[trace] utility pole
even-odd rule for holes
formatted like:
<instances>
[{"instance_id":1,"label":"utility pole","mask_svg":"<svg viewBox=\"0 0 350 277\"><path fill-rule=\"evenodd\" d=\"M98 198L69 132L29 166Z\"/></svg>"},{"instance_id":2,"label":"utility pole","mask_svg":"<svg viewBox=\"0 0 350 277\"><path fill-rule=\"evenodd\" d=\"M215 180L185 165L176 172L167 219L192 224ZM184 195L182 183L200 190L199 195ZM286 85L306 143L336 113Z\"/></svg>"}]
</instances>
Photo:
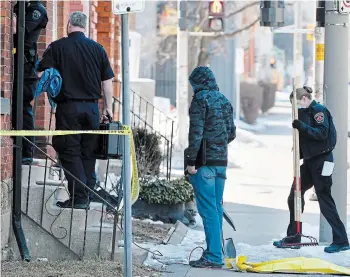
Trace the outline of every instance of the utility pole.
<instances>
[{"instance_id":1,"label":"utility pole","mask_svg":"<svg viewBox=\"0 0 350 277\"><path fill-rule=\"evenodd\" d=\"M348 34L349 15L339 13L338 10L339 1L325 1L325 50L324 73L324 96L325 104L332 114L337 131L337 144L334 153L334 161L335 165L333 173L333 184L332 194L334 199L341 219L346 227L347 225L347 148L348 130L347 126L348 102ZM328 224L325 219L321 216L320 225L320 242L332 242L332 233Z\"/></svg>"},{"instance_id":2,"label":"utility pole","mask_svg":"<svg viewBox=\"0 0 350 277\"><path fill-rule=\"evenodd\" d=\"M181 154L183 151L187 146L188 135L188 76L189 78L188 69L188 40L189 34L187 28L186 18L187 8L187 0L178 0L178 16L177 45L177 66L176 89L176 108L177 112L178 132L178 144L181 149ZM181 167L183 164L181 162Z\"/></svg>"},{"instance_id":3,"label":"utility pole","mask_svg":"<svg viewBox=\"0 0 350 277\"><path fill-rule=\"evenodd\" d=\"M294 70L295 84L297 88L302 86L302 78L301 73L303 72L302 53L302 40L301 33L297 31L295 31L293 37L293 52ZM295 1L294 6L294 25L297 30L301 29L302 27L302 16L301 1Z\"/></svg>"},{"instance_id":4,"label":"utility pole","mask_svg":"<svg viewBox=\"0 0 350 277\"><path fill-rule=\"evenodd\" d=\"M320 27L316 26L314 34L315 40L315 84L314 89L315 93L315 97L318 102L323 103L323 89L324 83L323 85L324 73L324 31L325 33L324 27Z\"/></svg>"},{"instance_id":5,"label":"utility pole","mask_svg":"<svg viewBox=\"0 0 350 277\"><path fill-rule=\"evenodd\" d=\"M325 17L324 19L325 13L325 1L317 1L316 18L316 26L314 31L315 43L315 88L314 86L315 96L316 100L323 104L323 90L324 68L324 35Z\"/></svg>"},{"instance_id":6,"label":"utility pole","mask_svg":"<svg viewBox=\"0 0 350 277\"><path fill-rule=\"evenodd\" d=\"M323 89L324 83L323 85L324 73L324 37L325 15L325 1L317 1L316 6L316 25L314 29L315 46L314 53L315 51L314 64L314 74L315 82L314 84L315 100L322 104L323 104ZM313 192L310 197L310 201L318 201L316 193L315 188L313 188Z\"/></svg>"},{"instance_id":7,"label":"utility pole","mask_svg":"<svg viewBox=\"0 0 350 277\"><path fill-rule=\"evenodd\" d=\"M132 277L133 268L132 267L132 226L131 181L131 170L130 165L131 161L130 154L130 136L124 136L124 145L122 171L123 187L124 215L123 219L124 231L124 277ZM130 79L129 72L129 33L128 14L121 14L121 37L122 71L122 94L123 108L122 115L123 125L130 126L130 92L129 83Z\"/></svg>"}]
</instances>

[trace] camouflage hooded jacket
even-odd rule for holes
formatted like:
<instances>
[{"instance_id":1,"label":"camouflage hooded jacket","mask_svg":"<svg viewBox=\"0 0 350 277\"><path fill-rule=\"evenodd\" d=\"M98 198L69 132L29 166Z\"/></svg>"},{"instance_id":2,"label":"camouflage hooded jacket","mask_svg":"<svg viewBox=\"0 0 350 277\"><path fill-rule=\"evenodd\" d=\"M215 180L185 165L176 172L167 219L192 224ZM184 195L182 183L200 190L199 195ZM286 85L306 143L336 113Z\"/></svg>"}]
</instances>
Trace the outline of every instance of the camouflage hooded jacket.
<instances>
[{"instance_id":1,"label":"camouflage hooded jacket","mask_svg":"<svg viewBox=\"0 0 350 277\"><path fill-rule=\"evenodd\" d=\"M227 166L227 145L236 138L236 128L233 119L233 109L231 104L227 98L220 92L213 73L208 67L201 66L194 69L189 78L189 81L193 89L194 94L189 111L190 120L189 135L189 145L185 153L188 165L195 166L198 155L203 156L198 152L202 151L201 147L204 140L206 146L203 155L205 155L205 160L203 165L210 166Z\"/></svg>"}]
</instances>

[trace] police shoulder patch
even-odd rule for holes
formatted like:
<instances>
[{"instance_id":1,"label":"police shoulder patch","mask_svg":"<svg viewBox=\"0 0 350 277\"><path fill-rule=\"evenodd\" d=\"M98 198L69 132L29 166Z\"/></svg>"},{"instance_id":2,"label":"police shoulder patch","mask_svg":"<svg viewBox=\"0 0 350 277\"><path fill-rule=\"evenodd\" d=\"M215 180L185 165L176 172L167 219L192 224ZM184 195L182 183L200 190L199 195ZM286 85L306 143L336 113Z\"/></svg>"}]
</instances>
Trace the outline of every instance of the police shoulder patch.
<instances>
[{"instance_id":1,"label":"police shoulder patch","mask_svg":"<svg viewBox=\"0 0 350 277\"><path fill-rule=\"evenodd\" d=\"M32 15L32 19L34 20L38 20L41 16L41 12L38 10L34 10Z\"/></svg>"},{"instance_id":2,"label":"police shoulder patch","mask_svg":"<svg viewBox=\"0 0 350 277\"><path fill-rule=\"evenodd\" d=\"M323 123L324 121L324 114L323 112L319 112L314 116L314 120L315 119L317 123Z\"/></svg>"}]
</instances>

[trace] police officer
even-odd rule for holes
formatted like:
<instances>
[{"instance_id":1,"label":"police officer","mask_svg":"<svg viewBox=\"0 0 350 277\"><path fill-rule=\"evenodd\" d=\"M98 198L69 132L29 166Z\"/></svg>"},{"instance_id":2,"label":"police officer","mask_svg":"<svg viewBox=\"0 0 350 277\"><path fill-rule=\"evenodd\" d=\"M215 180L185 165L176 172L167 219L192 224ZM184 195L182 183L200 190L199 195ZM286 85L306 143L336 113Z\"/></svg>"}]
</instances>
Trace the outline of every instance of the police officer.
<instances>
[{"instance_id":1,"label":"police officer","mask_svg":"<svg viewBox=\"0 0 350 277\"><path fill-rule=\"evenodd\" d=\"M304 161L300 168L301 180L302 210L304 210L305 201L304 200L304 193L314 185L318 200L321 212L331 226L333 234L333 243L324 249L325 252L332 253L348 250L350 249L346 230L338 214L335 202L331 194L333 156L332 152L336 144L336 130L330 112L322 105L311 99L312 91L310 87L305 87L296 89L296 94L299 119L293 121L292 126L299 130L300 146L301 157ZM296 235L296 224L294 220L294 188L292 187L288 199L288 203L290 214L290 222L287 231L287 236L294 236L291 238L287 238L285 243L300 243L301 237ZM282 248L282 241L275 241L274 246ZM293 94L289 97L292 101ZM330 166L330 170L326 170Z\"/></svg>"},{"instance_id":2,"label":"police officer","mask_svg":"<svg viewBox=\"0 0 350 277\"><path fill-rule=\"evenodd\" d=\"M60 93L53 99L57 103L56 114L56 130L98 130L100 125L100 115L98 101L102 97L101 93L103 88L104 105L103 118L111 119L112 113L113 85L112 80L114 75L104 48L99 44L85 36L87 17L84 13L74 12L70 16L67 28L68 37L52 42L46 50L38 66L38 77L42 74L45 69L54 68L58 70L62 78L62 87ZM95 168L96 160L93 153L98 137L94 135L78 135L54 136L52 142L63 168L67 170L88 187L93 189L96 183ZM65 172L68 184L70 199L64 202L57 202L57 206L64 208L74 207L80 209L86 209L89 205L88 191L69 174ZM74 194L74 206L71 202Z\"/></svg>"},{"instance_id":3,"label":"police officer","mask_svg":"<svg viewBox=\"0 0 350 277\"><path fill-rule=\"evenodd\" d=\"M45 8L40 1L26 1L25 12L25 26L24 49L24 73L23 96L23 130L34 130L34 118L31 103L34 97L34 86L37 79L34 69L37 58L37 44L41 31L46 28L48 21L47 13ZM23 164L29 164L32 160L32 145L24 139L23 141L23 148L22 150ZM15 70L14 72L13 93L13 109L15 108L17 92L17 64L18 54L16 50L14 58L14 66ZM18 41L17 36L17 32L14 33L14 47L17 51L17 45ZM18 18L18 2L14 7L14 16ZM13 119L12 121L15 125L16 119L16 113L13 113ZM33 142L33 137L28 137L29 140Z\"/></svg>"}]
</instances>

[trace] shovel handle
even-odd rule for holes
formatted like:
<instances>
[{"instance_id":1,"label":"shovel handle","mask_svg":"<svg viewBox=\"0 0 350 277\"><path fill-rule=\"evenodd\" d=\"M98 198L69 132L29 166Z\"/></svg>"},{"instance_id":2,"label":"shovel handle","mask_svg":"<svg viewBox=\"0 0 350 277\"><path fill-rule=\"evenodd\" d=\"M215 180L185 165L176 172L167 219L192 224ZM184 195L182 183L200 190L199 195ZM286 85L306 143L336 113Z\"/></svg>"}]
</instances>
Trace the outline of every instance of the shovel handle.
<instances>
[{"instance_id":1,"label":"shovel handle","mask_svg":"<svg viewBox=\"0 0 350 277\"><path fill-rule=\"evenodd\" d=\"M298 129L293 128L293 157L294 163L293 161L294 179L294 188L295 192L294 195L295 221L300 223L301 219L301 191L300 168L300 156L299 133ZM292 115L293 121L298 119L298 114L297 99L296 94L295 79L293 79L293 90L292 111ZM296 230L299 231L301 230Z\"/></svg>"}]
</instances>

